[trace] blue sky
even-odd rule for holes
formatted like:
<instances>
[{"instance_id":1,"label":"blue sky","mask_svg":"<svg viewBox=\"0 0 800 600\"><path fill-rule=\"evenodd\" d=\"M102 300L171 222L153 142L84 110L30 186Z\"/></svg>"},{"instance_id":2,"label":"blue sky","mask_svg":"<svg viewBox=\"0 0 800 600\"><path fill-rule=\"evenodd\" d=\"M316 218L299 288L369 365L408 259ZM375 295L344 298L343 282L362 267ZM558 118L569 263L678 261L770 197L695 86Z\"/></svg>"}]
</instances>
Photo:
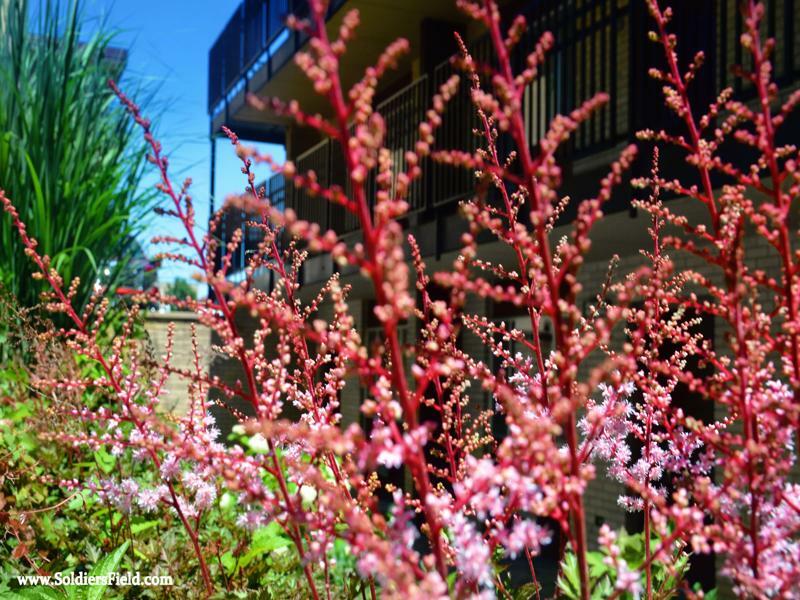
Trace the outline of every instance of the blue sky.
<instances>
[{"instance_id":1,"label":"blue sky","mask_svg":"<svg viewBox=\"0 0 800 600\"><path fill-rule=\"evenodd\" d=\"M158 136L169 155L172 173L179 183L186 176L192 176L199 223L207 222L210 176L209 118L207 112L207 65L209 49L240 2L232 0L84 0L84 8L93 25L104 18L110 27L120 33L114 44L126 47L130 53L126 77L158 89L153 108ZM218 140L217 144L216 197L223 198L229 193L240 191L244 186L239 164L227 140ZM149 255L157 250L148 242L154 233L180 233L164 218L154 218L143 241ZM170 280L177 276L187 276L186 267L165 265L159 272L159 280ZM277 159L283 160L283 147L260 145L261 149L270 151ZM146 181L150 186L155 180L151 177Z\"/></svg>"}]
</instances>

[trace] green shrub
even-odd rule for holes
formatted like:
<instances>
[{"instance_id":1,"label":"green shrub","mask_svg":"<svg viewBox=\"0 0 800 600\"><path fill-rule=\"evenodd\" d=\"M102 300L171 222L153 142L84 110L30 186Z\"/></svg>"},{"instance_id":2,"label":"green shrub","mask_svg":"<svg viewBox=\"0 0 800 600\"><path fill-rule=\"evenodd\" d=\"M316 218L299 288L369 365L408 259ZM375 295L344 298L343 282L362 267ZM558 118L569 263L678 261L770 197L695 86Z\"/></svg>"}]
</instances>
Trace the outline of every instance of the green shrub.
<instances>
[{"instance_id":1,"label":"green shrub","mask_svg":"<svg viewBox=\"0 0 800 600\"><path fill-rule=\"evenodd\" d=\"M124 52L112 49L113 35L101 31L85 37L79 1L70 2L66 10L50 0L43 1L38 14L33 17L27 0L0 0L7 30L0 34L0 186L7 192L40 245L40 251L53 257L53 265L67 281L80 276L78 303L83 305L100 273L105 284L117 282L137 247L135 236L140 231L153 195L139 186L145 155L144 143L139 135L133 135L131 122L115 102L106 84L108 77L118 77L124 67ZM0 283L26 306L37 304L42 287L31 278L32 268L6 215L0 216Z\"/></svg>"}]
</instances>

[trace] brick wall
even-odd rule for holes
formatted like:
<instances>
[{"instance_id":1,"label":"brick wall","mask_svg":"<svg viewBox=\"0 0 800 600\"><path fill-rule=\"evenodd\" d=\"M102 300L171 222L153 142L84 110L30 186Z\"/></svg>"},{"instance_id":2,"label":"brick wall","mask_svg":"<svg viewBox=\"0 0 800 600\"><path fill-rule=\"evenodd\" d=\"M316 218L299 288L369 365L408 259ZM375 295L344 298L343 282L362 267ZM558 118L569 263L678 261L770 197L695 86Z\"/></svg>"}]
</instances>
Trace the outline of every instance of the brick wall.
<instances>
[{"instance_id":1,"label":"brick wall","mask_svg":"<svg viewBox=\"0 0 800 600\"><path fill-rule=\"evenodd\" d=\"M468 394L470 399L469 408L473 414L493 407L494 403L489 400L488 393L484 391L479 382L471 381L471 385L468 389ZM487 360L488 352L482 341L475 335L470 332L465 331L461 337L461 347L464 352L473 358L479 360ZM486 315L488 312L487 301L474 295L470 295L467 299L464 308L465 313L472 314Z\"/></svg>"},{"instance_id":2,"label":"brick wall","mask_svg":"<svg viewBox=\"0 0 800 600\"><path fill-rule=\"evenodd\" d=\"M145 327L153 355L157 361L161 360L165 352L169 325L174 323L173 354L171 365L176 368L185 369L194 369L194 356L192 348L192 330L196 330L198 353L201 359L201 364L205 369L210 351L210 337L208 329L198 323L197 315L190 312L172 312L168 313L147 313ZM167 379L166 390L161 405L165 410L179 414L184 414L188 407L187 385L185 380L177 375L173 374Z\"/></svg>"}]
</instances>

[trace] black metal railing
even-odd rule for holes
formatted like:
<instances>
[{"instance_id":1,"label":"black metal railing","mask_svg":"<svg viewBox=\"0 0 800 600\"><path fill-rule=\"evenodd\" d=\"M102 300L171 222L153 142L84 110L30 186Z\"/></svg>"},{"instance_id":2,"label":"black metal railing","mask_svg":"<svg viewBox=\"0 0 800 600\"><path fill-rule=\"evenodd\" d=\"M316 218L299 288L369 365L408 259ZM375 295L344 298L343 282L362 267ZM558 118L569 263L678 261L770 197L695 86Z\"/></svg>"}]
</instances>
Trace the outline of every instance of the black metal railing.
<instances>
[{"instance_id":1,"label":"black metal railing","mask_svg":"<svg viewBox=\"0 0 800 600\"><path fill-rule=\"evenodd\" d=\"M630 32L630 2L626 0L543 0L531 4L526 15L529 28L511 55L515 72L525 69L525 62L544 31L552 31L555 41L544 64L538 66L538 75L525 91L521 108L525 120L527 137L535 155L537 141L545 135L552 120L558 114L568 114L581 103L601 91L609 92L611 99L594 117L580 126L568 143L562 146L558 156L562 162L570 162L612 147L628 139L631 131L627 103L629 96L628 64L630 47L626 40ZM474 152L479 141L470 131L478 125L470 96L468 79L462 78L458 95L449 104L441 126L436 135L436 146L441 149L454 148ZM445 204L462 198L474 190L476 180L468 170L436 164L430 166L431 175L430 192L435 205ZM471 44L470 53L479 64L493 65L494 61L490 38L484 37ZM434 91L453 73L449 63L443 63L434 70L432 81ZM491 82L483 81L484 88L491 89ZM498 141L501 146L508 141L502 138Z\"/></svg>"},{"instance_id":2,"label":"black metal railing","mask_svg":"<svg viewBox=\"0 0 800 600\"><path fill-rule=\"evenodd\" d=\"M208 112L213 115L223 108L230 95L248 86L249 80L253 73L262 66L268 69L267 79L286 61L274 65L273 60L277 55L289 59L305 42L307 37L300 33L289 31L285 25L285 19L290 13L300 17L307 17L309 8L308 0L243 0L234 12L209 52L208 75ZM329 8L329 17L344 4L347 0L331 0Z\"/></svg>"},{"instance_id":3,"label":"black metal railing","mask_svg":"<svg viewBox=\"0 0 800 600\"><path fill-rule=\"evenodd\" d=\"M650 81L646 68L663 64L662 50L647 40L647 30L652 26L644 6L636 0L541 0L531 3L528 16L529 31L511 54L518 72L544 30L553 32L556 41L535 81L528 86L521 105L533 153L555 114L566 114L599 91L609 92L611 99L594 117L582 124L560 151L558 159L565 166L629 141L641 126L659 127L671 117L665 108L659 83ZM736 0L719 0L690 7L690 0L681 0L687 6L679 7L671 25L683 42L678 48L680 64L686 64L701 46L707 50L705 73L694 82L692 92L702 98L712 97L721 85L734 85L746 98L750 90L731 74L733 65L745 60L733 38L742 27L741 17L736 9ZM390 150L396 170L404 166L404 152L416 145L419 123L423 118L433 96L454 71L447 60L376 106L386 123L385 146ZM468 170L425 161L422 177L415 181L409 194L410 212L428 211L426 218L472 193L475 188L474 174ZM800 11L794 10L796 0L767 0L764 33L777 36L775 64L776 75L783 86L791 86L800 79L800 45L794 39L794 31L800 31ZM273 203L293 208L300 217L343 235L358 230L358 218L340 207L285 184L281 175L275 175L266 184ZM435 137L435 149L474 151L480 141L472 131L478 125L466 77L461 77L459 93L449 102ZM333 140L325 140L294 159L300 172L313 172L321 186L339 186L350 195L342 149ZM479 39L470 46L473 56L480 64L491 65L494 59L489 38ZM376 198L374 174L367 181L369 199Z\"/></svg>"},{"instance_id":4,"label":"black metal railing","mask_svg":"<svg viewBox=\"0 0 800 600\"><path fill-rule=\"evenodd\" d=\"M325 188L331 187L334 183L332 175L331 158L336 143L332 139L327 139L298 157L295 161L296 166L299 171L317 179L318 183ZM298 218L319 224L324 228L328 228L330 209L330 203L322 198L313 197L307 190L291 186L288 191L288 201L287 206L292 208L296 211Z\"/></svg>"},{"instance_id":5,"label":"black metal railing","mask_svg":"<svg viewBox=\"0 0 800 600\"><path fill-rule=\"evenodd\" d=\"M418 125L423 118L429 102L428 78L423 76L379 104L376 110L383 116L386 127L384 145L391 153L396 172L405 167L405 151L414 147L418 134ZM358 230L358 218L341 206L332 204L324 199L312 196L306 189L298 189L291 185L286 187L285 198L286 206L295 210L299 218L317 223L324 229L331 229L343 234ZM294 161L299 172L310 174L324 187L338 186L349 196L350 184L347 178L343 152L337 140L326 139L300 155ZM426 207L426 180L423 178L413 181L407 198L412 212ZM368 199L372 202L376 196L376 179L372 173L366 183ZM270 187L273 181L284 180L279 173L270 179Z\"/></svg>"},{"instance_id":6,"label":"black metal railing","mask_svg":"<svg viewBox=\"0 0 800 600\"><path fill-rule=\"evenodd\" d=\"M643 121L658 122L663 103L660 89L650 89L642 79L648 71L641 63L643 57L658 65L660 48L651 43L647 53L641 45L648 29L643 10L635 0L543 0L531 4L527 15L529 29L512 54L515 71L520 71L543 31L552 31L556 40L536 78L527 88L522 103L528 137L535 154L537 141L545 135L554 115L568 113L598 92L607 91L611 100L580 126L560 152L560 160L568 162L587 157L630 140ZM392 151L395 166L404 164L403 151L415 147L417 128L433 96L454 71L447 60L376 107L386 122L386 147ZM741 17L729 12L737 0L720 0L708 6L705 16L684 8L673 23L686 40L682 52L686 59L694 54L696 45L717 45L707 53L707 79L699 93L710 94L715 82L731 71L732 59L742 57L718 52L730 36L725 28L740 23ZM474 176L469 170L427 161L421 178L415 182L409 196L411 211L438 207L464 198L475 190ZM475 150L480 140L472 132L478 124L470 94L468 77L461 77L459 93L450 101L435 136L435 149ZM342 209L292 187L286 194L286 205L295 209L299 217L346 234L358 228L357 218ZM339 185L348 192L343 159L338 145L327 139L297 158L298 171L313 171L322 186ZM800 47L793 39L779 39L777 47L782 58L778 62L778 74L784 81L796 80ZM794 0L767 0L766 34L786 15L793 15ZM494 62L490 40L486 36L471 44L471 53L478 63L490 65ZM375 181L367 181L373 199ZM639 90L649 89L645 97Z\"/></svg>"},{"instance_id":7,"label":"black metal railing","mask_svg":"<svg viewBox=\"0 0 800 600\"><path fill-rule=\"evenodd\" d=\"M239 209L233 208L226 212L221 224L220 239L225 243L231 240L237 231L241 231L242 241L234 250L230 257L230 266L228 274L233 275L242 271L247 265L250 257L263 239L263 229L249 224L262 222L259 214L247 213ZM255 189L261 194L266 194L272 206L279 210L285 209L286 205L285 182L283 176L278 174L256 185ZM218 270L221 265L221 254L216 259L215 266ZM280 246L282 242L279 236L277 242ZM225 252L223 247L220 251Z\"/></svg>"}]
</instances>

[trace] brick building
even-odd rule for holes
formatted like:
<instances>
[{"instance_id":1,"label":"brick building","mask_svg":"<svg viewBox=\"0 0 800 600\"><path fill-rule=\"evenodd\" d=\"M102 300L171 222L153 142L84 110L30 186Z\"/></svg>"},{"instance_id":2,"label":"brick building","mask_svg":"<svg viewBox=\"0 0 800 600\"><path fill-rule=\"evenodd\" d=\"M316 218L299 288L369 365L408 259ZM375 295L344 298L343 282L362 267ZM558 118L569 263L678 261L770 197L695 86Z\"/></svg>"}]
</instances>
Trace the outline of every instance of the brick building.
<instances>
[{"instance_id":1,"label":"brick building","mask_svg":"<svg viewBox=\"0 0 800 600\"><path fill-rule=\"evenodd\" d=\"M651 25L644 0L515 0L500 3L507 19L521 12L528 18L529 30L513 57L519 66L545 29L554 33L557 42L541 75L528 89L523 106L530 141L538 140L555 114L567 112L598 91L608 91L612 101L581 127L558 156L565 177L561 193L580 200L592 194L610 164L639 129L672 126L670 113L663 106L660 84L648 78L647 67L662 65L661 50L646 39ZM209 107L213 154L222 124L228 126L245 139L285 144L287 155L301 171L315 170L321 184L347 186L342 155L337 145L313 132L247 106L245 93L299 99L308 113L326 110L291 57L306 41L302 35L283 29L281 17L289 11L302 15L308 10L305 0L244 0L223 30L209 53ZM362 24L342 63L344 83L353 82L388 43L401 36L410 39L411 55L383 80L375 103L387 122L387 145L401 155L416 140L416 127L439 85L453 73L448 58L456 51L451 32L461 31L477 58L489 60L490 44L484 32L464 18L451 0L333 0L328 19L329 32L335 32L346 10L359 8ZM693 89L695 100L706 106L727 85L746 98L749 89L731 74L731 66L744 60L738 40L744 26L735 0L674 0L675 17L671 29L678 34L682 65L701 48L706 52L706 63ZM458 214L458 202L474 190L470 173L445 166L427 165L421 181L415 183L409 198L411 209L403 224L418 238L430 270L450 265L457 252L465 223ZM631 188L624 184L606 206L606 217L595 227L592 250L582 274L586 305L594 299L606 274L611 255L621 256L620 273L625 273L643 260L637 252L648 244L647 220L630 208ZM794 39L800 28L800 11L793 0L769 0L764 32L777 39L774 66L785 91L793 90L800 71L800 45ZM333 229L351 243L360 239L355 217L287 186L279 174L263 183L272 202L294 208L300 217ZM449 106L436 141L440 148L474 149L476 139L465 124L474 122L473 109L465 87ZM601 477L588 490L589 539L596 539L598 524L626 525L626 516L617 505L618 484ZM344 282L354 285L350 308L368 340L373 330L370 289L357 273L345 268L341 273ZM312 256L304 267L303 282L313 289L338 269L328 256ZM759 241L749 240L751 259L768 271L777 267L777 255ZM356 383L347 387L341 400L344 420L356 420L362 392ZM507 322L523 316L475 299L471 310ZM668 200L697 222L703 210L683 198ZM483 257L502 262L506 251L493 241L480 247ZM661 155L669 176L680 175L686 166L667 152ZM464 336L465 350L488 359L478 338ZM718 276L688 256L675 256L676 263ZM700 417L715 408L694 405L688 395L680 400ZM564 234L574 214L568 210L553 235L557 238ZM703 326L716 340L725 334L723 329L708 319ZM235 270L243 269L246 247L233 256ZM227 232L242 224L238 215L228 215ZM634 167L634 175L643 173L650 159L646 158ZM476 394L475 405L487 405L489 399ZM793 123L785 131L797 134Z\"/></svg>"}]
</instances>

